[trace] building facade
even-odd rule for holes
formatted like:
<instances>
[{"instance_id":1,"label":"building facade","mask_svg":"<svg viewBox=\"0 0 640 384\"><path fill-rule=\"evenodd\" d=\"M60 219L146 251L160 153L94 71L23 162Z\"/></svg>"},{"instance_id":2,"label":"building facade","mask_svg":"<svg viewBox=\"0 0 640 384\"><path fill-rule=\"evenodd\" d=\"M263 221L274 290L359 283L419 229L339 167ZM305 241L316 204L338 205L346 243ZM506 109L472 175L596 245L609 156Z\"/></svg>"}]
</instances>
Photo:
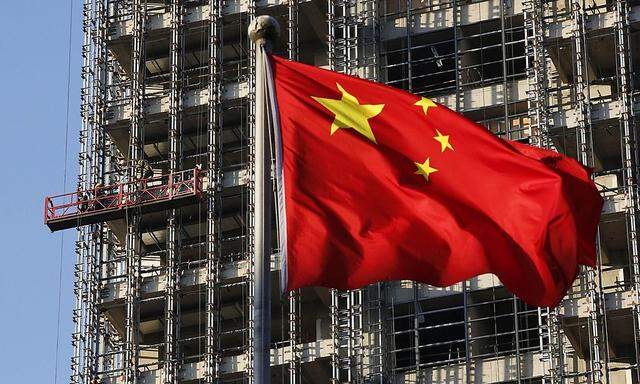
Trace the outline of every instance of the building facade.
<instances>
[{"instance_id":1,"label":"building facade","mask_svg":"<svg viewBox=\"0 0 640 384\"><path fill-rule=\"evenodd\" d=\"M84 191L103 185L125 184L139 193L141 171L160 178L196 168L204 174L201 197L150 211L141 205L126 206L124 214L77 227L74 326L71 383L252 383L254 272L252 261L254 230L254 54L246 30L255 15L268 14L278 18L283 31L275 53L292 59L382 82L433 99L479 122L501 137L557 150L591 166L605 201L598 233L598 269L584 269L559 308L531 308L515 298L490 274L444 289L406 281L383 283L348 292L315 288L303 289L280 298L278 244L273 246L271 372L273 383L640 383L640 262L638 258L638 153L636 144L640 63L640 1L620 0L83 0L82 93L78 189Z\"/></svg>"}]
</instances>

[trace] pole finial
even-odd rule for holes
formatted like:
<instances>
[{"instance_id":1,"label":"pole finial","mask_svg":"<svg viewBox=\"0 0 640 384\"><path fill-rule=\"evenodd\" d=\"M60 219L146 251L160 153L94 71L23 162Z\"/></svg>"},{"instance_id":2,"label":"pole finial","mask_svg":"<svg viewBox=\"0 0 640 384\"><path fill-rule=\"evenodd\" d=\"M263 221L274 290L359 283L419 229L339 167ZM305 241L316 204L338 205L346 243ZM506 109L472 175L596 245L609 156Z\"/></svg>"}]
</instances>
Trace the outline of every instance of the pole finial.
<instances>
[{"instance_id":1,"label":"pole finial","mask_svg":"<svg viewBox=\"0 0 640 384\"><path fill-rule=\"evenodd\" d=\"M272 45L276 42L280 35L280 25L274 17L266 15L261 15L252 20L248 28L248 33L249 37L253 42L258 43L262 41Z\"/></svg>"}]
</instances>

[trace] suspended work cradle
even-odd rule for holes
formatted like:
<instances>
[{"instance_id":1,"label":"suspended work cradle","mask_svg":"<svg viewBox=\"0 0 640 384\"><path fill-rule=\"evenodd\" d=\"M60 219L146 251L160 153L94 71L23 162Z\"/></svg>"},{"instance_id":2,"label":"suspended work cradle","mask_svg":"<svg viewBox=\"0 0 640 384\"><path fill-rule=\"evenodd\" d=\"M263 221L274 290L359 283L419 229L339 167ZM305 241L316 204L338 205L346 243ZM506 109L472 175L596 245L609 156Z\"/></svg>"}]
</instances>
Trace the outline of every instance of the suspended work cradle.
<instances>
[{"instance_id":1,"label":"suspended work cradle","mask_svg":"<svg viewBox=\"0 0 640 384\"><path fill-rule=\"evenodd\" d=\"M138 213L148 213L192 204L198 200L202 194L203 177L199 168L121 183L117 183L105 186L97 186L92 189L74 192L45 198L44 207L44 221L51 231L54 231L123 218L129 210L134 210Z\"/></svg>"}]
</instances>

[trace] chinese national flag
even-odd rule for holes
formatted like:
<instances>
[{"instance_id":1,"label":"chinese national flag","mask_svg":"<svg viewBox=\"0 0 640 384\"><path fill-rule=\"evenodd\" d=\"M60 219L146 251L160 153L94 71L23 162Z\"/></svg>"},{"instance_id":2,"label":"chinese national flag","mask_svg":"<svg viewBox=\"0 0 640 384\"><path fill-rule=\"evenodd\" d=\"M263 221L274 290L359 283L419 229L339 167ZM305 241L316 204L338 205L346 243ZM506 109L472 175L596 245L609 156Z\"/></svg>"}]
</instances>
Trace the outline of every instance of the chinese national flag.
<instances>
[{"instance_id":1,"label":"chinese national flag","mask_svg":"<svg viewBox=\"0 0 640 384\"><path fill-rule=\"evenodd\" d=\"M270 56L280 123L281 157L278 169L284 192L280 197L282 235L281 244L285 253L285 283L288 290L309 286L355 289L378 281L408 279L439 286L447 286L484 273L494 273L507 288L527 303L539 306L556 306L577 275L579 265L595 266L595 235L603 202L587 170L572 159L551 151L500 139L481 126L453 111L428 99L373 82Z\"/></svg>"}]
</instances>

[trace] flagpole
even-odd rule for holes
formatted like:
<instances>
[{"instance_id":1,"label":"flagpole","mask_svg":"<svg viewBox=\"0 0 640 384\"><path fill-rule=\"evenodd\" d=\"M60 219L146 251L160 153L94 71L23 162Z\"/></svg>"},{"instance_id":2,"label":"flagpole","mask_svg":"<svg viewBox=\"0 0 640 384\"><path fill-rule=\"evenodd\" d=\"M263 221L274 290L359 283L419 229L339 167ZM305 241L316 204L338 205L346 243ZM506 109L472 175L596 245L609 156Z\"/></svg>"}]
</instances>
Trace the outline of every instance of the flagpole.
<instances>
[{"instance_id":1,"label":"flagpole","mask_svg":"<svg viewBox=\"0 0 640 384\"><path fill-rule=\"evenodd\" d=\"M271 226L273 190L271 180L271 165L270 142L267 102L267 84L266 67L268 63L267 54L271 52L273 46L279 34L279 25L273 17L264 15L256 18L249 25L248 32L250 39L254 42L255 50L255 178L255 219L254 266L255 270L254 281L255 287L253 328L254 340L253 382L257 384L270 384L270 369L271 277L270 273L271 241Z\"/></svg>"}]
</instances>

